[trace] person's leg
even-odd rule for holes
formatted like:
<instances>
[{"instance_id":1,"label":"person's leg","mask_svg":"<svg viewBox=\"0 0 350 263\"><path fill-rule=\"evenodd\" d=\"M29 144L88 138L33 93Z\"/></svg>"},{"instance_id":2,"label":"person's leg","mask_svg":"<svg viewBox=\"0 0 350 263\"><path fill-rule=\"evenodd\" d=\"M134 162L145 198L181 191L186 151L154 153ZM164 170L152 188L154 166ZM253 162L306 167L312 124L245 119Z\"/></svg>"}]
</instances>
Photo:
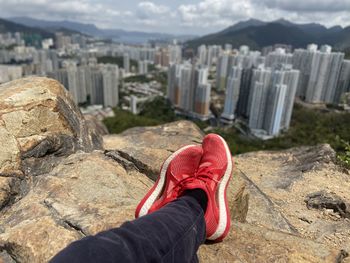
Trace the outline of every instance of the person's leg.
<instances>
[{"instance_id":1,"label":"person's leg","mask_svg":"<svg viewBox=\"0 0 350 263\"><path fill-rule=\"evenodd\" d=\"M75 262L82 262L86 263L93 262L180 262L182 263L198 261L196 254L198 248L205 240L206 233L203 208L204 209L206 205L206 201L202 202L202 197L206 195L200 192L192 191L161 208L161 209L132 221L124 223L121 227L100 233L95 236L87 237L73 243L58 254L51 261L52 263Z\"/></svg>"}]
</instances>

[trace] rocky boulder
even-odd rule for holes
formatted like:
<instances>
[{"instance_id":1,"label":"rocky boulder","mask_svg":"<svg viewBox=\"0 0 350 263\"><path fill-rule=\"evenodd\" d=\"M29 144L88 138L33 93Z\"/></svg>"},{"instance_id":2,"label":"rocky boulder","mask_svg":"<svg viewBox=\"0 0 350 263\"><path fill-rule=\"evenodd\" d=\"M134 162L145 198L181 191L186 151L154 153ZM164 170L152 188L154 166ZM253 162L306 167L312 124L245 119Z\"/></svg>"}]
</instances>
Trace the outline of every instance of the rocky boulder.
<instances>
[{"instance_id":1,"label":"rocky boulder","mask_svg":"<svg viewBox=\"0 0 350 263\"><path fill-rule=\"evenodd\" d=\"M47 173L63 158L79 150L90 152L95 149L102 149L102 136L88 126L79 109L63 86L56 81L48 78L30 77L0 85L0 201L1 209L29 191L33 176Z\"/></svg>"},{"instance_id":2,"label":"rocky boulder","mask_svg":"<svg viewBox=\"0 0 350 263\"><path fill-rule=\"evenodd\" d=\"M86 151L91 151L97 148L101 148L101 137L93 130L89 129L79 109L63 86L56 81L51 79L35 77L29 77L4 84L0 86L0 138L1 142L0 169L0 173L4 175L18 175L29 174L32 172L29 168L26 162L35 163L27 160L33 158L40 158L49 155L61 156L70 154L79 149Z\"/></svg>"}]
</instances>

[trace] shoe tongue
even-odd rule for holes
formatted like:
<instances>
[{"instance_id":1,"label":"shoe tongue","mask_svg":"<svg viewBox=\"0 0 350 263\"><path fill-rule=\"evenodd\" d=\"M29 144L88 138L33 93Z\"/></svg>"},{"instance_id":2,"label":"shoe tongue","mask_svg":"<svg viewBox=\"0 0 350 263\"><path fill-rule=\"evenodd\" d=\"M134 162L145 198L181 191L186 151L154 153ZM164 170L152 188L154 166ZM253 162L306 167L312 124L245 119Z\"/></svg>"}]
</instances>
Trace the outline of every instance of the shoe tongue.
<instances>
[{"instance_id":1,"label":"shoe tongue","mask_svg":"<svg viewBox=\"0 0 350 263\"><path fill-rule=\"evenodd\" d=\"M205 167L209 167L213 165L212 164L211 162L204 162L200 164L199 168Z\"/></svg>"}]
</instances>

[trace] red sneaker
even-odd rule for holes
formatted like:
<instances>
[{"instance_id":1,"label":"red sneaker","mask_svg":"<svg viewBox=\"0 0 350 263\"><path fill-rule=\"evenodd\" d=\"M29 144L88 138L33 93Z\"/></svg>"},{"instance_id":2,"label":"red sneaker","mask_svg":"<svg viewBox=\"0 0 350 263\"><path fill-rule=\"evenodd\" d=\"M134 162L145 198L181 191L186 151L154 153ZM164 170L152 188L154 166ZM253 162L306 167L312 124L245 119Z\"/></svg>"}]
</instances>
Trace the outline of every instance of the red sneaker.
<instances>
[{"instance_id":1,"label":"red sneaker","mask_svg":"<svg viewBox=\"0 0 350 263\"><path fill-rule=\"evenodd\" d=\"M176 199L183 192L186 182L193 180L194 173L197 171L203 152L201 145L189 145L181 148L167 158L163 164L158 178L155 184L137 206L135 213L135 217L137 218L159 209L168 203Z\"/></svg>"},{"instance_id":2,"label":"red sneaker","mask_svg":"<svg viewBox=\"0 0 350 263\"><path fill-rule=\"evenodd\" d=\"M200 188L206 192L208 199L207 209L205 213L206 231L207 239L218 242L224 239L228 234L230 227L230 214L226 195L226 191L232 171L233 166L231 153L227 144L221 136L214 134L208 134L202 141L203 155L198 170L195 175L195 180L191 183L186 185L186 189L191 189Z\"/></svg>"}]
</instances>

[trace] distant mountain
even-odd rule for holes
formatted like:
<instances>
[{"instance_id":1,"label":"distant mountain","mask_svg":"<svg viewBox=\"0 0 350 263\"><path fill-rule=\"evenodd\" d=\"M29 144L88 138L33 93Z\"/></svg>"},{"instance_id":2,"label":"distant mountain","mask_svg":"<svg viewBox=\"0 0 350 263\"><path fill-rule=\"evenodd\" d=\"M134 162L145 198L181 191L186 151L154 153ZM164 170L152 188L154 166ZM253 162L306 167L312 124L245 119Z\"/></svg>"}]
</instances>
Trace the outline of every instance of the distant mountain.
<instances>
[{"instance_id":1,"label":"distant mountain","mask_svg":"<svg viewBox=\"0 0 350 263\"><path fill-rule=\"evenodd\" d=\"M19 32L27 34L36 34L40 35L45 38L49 38L54 36L53 35L52 32L38 28L27 26L16 23L3 19L0 18L0 33L13 32L11 33Z\"/></svg>"},{"instance_id":2,"label":"distant mountain","mask_svg":"<svg viewBox=\"0 0 350 263\"><path fill-rule=\"evenodd\" d=\"M190 47L196 47L202 44L218 44L222 45L226 43L230 43L236 48L243 44L255 49L259 49L265 46L277 44L287 44L291 45L295 48L304 47L310 43L325 44L329 44L333 46L337 49L343 49L350 46L350 27L344 29L338 25L328 29L324 26L316 23L300 24L293 23L285 19L281 19L270 22L266 22L254 19L249 20L240 22L225 29L219 32L201 37L187 42L186 44Z\"/></svg>"},{"instance_id":3,"label":"distant mountain","mask_svg":"<svg viewBox=\"0 0 350 263\"><path fill-rule=\"evenodd\" d=\"M35 27L39 27L46 30L57 27L64 28L71 30L77 31L81 33L97 37L113 39L117 41L123 42L138 43L143 43L149 40L162 39L167 39L167 40L176 38L181 41L186 41L194 38L197 36L187 35L180 35L180 36L171 34L159 33L156 32L154 33L135 31L127 31L120 29L101 29L97 27L93 24L87 24L69 21L52 21L42 20L26 17L15 17L11 18L8 18L12 21L20 24L33 26Z\"/></svg>"},{"instance_id":4,"label":"distant mountain","mask_svg":"<svg viewBox=\"0 0 350 263\"><path fill-rule=\"evenodd\" d=\"M220 32L223 32L221 33L235 32L248 27L255 26L261 26L266 25L266 22L260 20L254 19L249 19L249 20L238 22L238 23L231 26L227 28Z\"/></svg>"},{"instance_id":5,"label":"distant mountain","mask_svg":"<svg viewBox=\"0 0 350 263\"><path fill-rule=\"evenodd\" d=\"M102 36L103 32L96 27L95 25L91 24L86 24L68 21L49 21L36 19L28 17L14 17L12 18L7 18L11 21L16 23L33 27L38 27L43 29L58 28L63 28L71 30L85 34L90 35L98 36Z\"/></svg>"}]
</instances>

